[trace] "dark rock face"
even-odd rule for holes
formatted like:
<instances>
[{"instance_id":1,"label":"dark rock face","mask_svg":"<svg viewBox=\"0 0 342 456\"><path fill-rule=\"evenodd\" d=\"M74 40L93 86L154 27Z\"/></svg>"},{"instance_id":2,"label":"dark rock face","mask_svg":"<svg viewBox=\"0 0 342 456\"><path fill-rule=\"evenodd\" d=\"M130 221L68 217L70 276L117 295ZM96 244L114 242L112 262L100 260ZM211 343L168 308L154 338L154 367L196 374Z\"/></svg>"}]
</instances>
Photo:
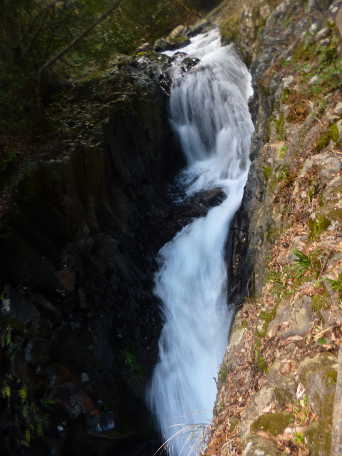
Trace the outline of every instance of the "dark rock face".
<instances>
[{"instance_id":1,"label":"dark rock face","mask_svg":"<svg viewBox=\"0 0 342 456\"><path fill-rule=\"evenodd\" d=\"M156 264L154 258L162 245L165 216L170 201L165 197L165 184L183 164L182 157L169 125L166 105L169 81L166 71L168 63L157 58L140 66L137 60L121 69L114 69L101 81L85 83L66 94L64 125L71 125L68 131L50 145L44 145L31 162L31 172L21 181L7 224L1 227L0 242L0 290L5 289L1 308L3 345L1 368L1 381L7 392L0 400L3 411L0 415L0 451L9 454L98 454L153 454L158 447L154 429L144 403L144 389L158 356L157 345L160 328L158 304L152 293L152 279Z\"/></svg>"}]
</instances>

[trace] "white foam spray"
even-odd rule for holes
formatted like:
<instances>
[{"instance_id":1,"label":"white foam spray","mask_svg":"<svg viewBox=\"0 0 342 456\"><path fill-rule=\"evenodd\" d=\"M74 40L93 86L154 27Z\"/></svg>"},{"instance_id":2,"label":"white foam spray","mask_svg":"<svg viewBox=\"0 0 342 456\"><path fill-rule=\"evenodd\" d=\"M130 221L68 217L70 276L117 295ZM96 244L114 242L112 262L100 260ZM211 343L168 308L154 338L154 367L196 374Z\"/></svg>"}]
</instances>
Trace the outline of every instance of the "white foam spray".
<instances>
[{"instance_id":1,"label":"white foam spray","mask_svg":"<svg viewBox=\"0 0 342 456\"><path fill-rule=\"evenodd\" d=\"M151 409L155 414L171 454L198 454L197 428L210 423L216 392L215 379L226 348L232 312L227 302L227 274L224 253L230 223L241 202L249 168L249 147L253 126L248 109L248 100L252 93L250 76L245 66L239 59L232 46L221 47L218 32L214 32L194 38L189 46L181 50L202 60L184 75L174 70L175 77L170 98L171 120L173 128L178 135L188 164L180 178L185 186L187 195L215 188L223 189L227 197L221 205L211 209L206 216L199 218L184 228L160 250L160 268L155 277L155 294L162 300L163 327L159 343L160 360L156 366L147 397Z\"/></svg>"}]
</instances>

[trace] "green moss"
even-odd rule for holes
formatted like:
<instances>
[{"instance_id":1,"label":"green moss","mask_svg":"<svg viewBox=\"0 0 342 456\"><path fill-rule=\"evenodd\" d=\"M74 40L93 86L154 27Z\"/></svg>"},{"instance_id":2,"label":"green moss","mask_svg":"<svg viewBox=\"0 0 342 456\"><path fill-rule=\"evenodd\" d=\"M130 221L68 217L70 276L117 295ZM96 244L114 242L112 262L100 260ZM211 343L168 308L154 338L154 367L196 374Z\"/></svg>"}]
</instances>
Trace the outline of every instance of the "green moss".
<instances>
[{"instance_id":1,"label":"green moss","mask_svg":"<svg viewBox=\"0 0 342 456\"><path fill-rule=\"evenodd\" d=\"M185 45L190 43L190 40L187 38L181 35L177 35L176 37L170 39L170 43L177 45L181 45L181 44Z\"/></svg>"},{"instance_id":2,"label":"green moss","mask_svg":"<svg viewBox=\"0 0 342 456\"><path fill-rule=\"evenodd\" d=\"M293 413L289 413L283 412L285 413L271 413L263 415L253 422L252 427L253 431L262 431L269 432L275 436L283 433L285 429L290 424L294 417Z\"/></svg>"},{"instance_id":3,"label":"green moss","mask_svg":"<svg viewBox=\"0 0 342 456\"><path fill-rule=\"evenodd\" d=\"M338 129L336 123L335 124L334 123L330 129L330 135L332 140L336 143L339 137L339 134Z\"/></svg>"},{"instance_id":4,"label":"green moss","mask_svg":"<svg viewBox=\"0 0 342 456\"><path fill-rule=\"evenodd\" d=\"M322 149L328 145L331 138L330 131L328 131L323 134L323 135L317 142L315 147L317 152L321 151Z\"/></svg>"},{"instance_id":5,"label":"green moss","mask_svg":"<svg viewBox=\"0 0 342 456\"><path fill-rule=\"evenodd\" d=\"M272 173L272 167L269 167L261 166L262 172L264 176L266 182L268 181Z\"/></svg>"},{"instance_id":6,"label":"green moss","mask_svg":"<svg viewBox=\"0 0 342 456\"><path fill-rule=\"evenodd\" d=\"M227 365L222 364L218 373L218 380L222 382L226 382L228 370L229 366Z\"/></svg>"},{"instance_id":7,"label":"green moss","mask_svg":"<svg viewBox=\"0 0 342 456\"><path fill-rule=\"evenodd\" d=\"M238 329L240 330L241 329L248 328L248 323L246 319L244 319L242 323Z\"/></svg>"},{"instance_id":8,"label":"green moss","mask_svg":"<svg viewBox=\"0 0 342 456\"><path fill-rule=\"evenodd\" d=\"M327 131L323 134L323 135L318 141L316 145L316 151L318 152L328 145L331 138L335 143L338 141L339 135L338 129L336 123L331 126L331 128Z\"/></svg>"},{"instance_id":9,"label":"green moss","mask_svg":"<svg viewBox=\"0 0 342 456\"><path fill-rule=\"evenodd\" d=\"M312 303L311 307L314 312L319 312L323 309L329 309L330 307L330 305L326 298L321 295L319 295L317 294L311 298Z\"/></svg>"},{"instance_id":10,"label":"green moss","mask_svg":"<svg viewBox=\"0 0 342 456\"><path fill-rule=\"evenodd\" d=\"M331 424L329 425L325 419L321 419L317 421L312 423L311 423L304 433L304 441L308 450L309 450L311 456L331 455Z\"/></svg>"},{"instance_id":11,"label":"green moss","mask_svg":"<svg viewBox=\"0 0 342 456\"><path fill-rule=\"evenodd\" d=\"M269 323L276 317L277 307L278 309L279 304L276 304L269 312L261 311L259 315L263 320L264 318L264 322L262 330L262 337L265 336L268 328Z\"/></svg>"},{"instance_id":12,"label":"green moss","mask_svg":"<svg viewBox=\"0 0 342 456\"><path fill-rule=\"evenodd\" d=\"M123 354L124 362L127 366L129 366L133 373L135 378L140 378L144 376L144 370L137 358L133 353L127 350L124 350Z\"/></svg>"},{"instance_id":13,"label":"green moss","mask_svg":"<svg viewBox=\"0 0 342 456\"><path fill-rule=\"evenodd\" d=\"M280 233L279 229L275 228L272 224L270 224L267 235L267 239L270 244L276 243L274 242L279 238L280 234Z\"/></svg>"},{"instance_id":14,"label":"green moss","mask_svg":"<svg viewBox=\"0 0 342 456\"><path fill-rule=\"evenodd\" d=\"M290 93L290 89L289 88L285 88L283 92L283 97L282 95L281 103L284 104L289 97Z\"/></svg>"},{"instance_id":15,"label":"green moss","mask_svg":"<svg viewBox=\"0 0 342 456\"><path fill-rule=\"evenodd\" d=\"M255 362L255 366L262 372L267 373L265 374L269 373L269 366L265 359L263 357L259 357L257 354Z\"/></svg>"},{"instance_id":16,"label":"green moss","mask_svg":"<svg viewBox=\"0 0 342 456\"><path fill-rule=\"evenodd\" d=\"M324 232L330 225L331 221L323 215L318 215L317 220L310 218L308 223L311 231L311 237L318 236Z\"/></svg>"},{"instance_id":17,"label":"green moss","mask_svg":"<svg viewBox=\"0 0 342 456\"><path fill-rule=\"evenodd\" d=\"M274 393L277 401L279 404L280 405L284 405L292 402L293 400L293 398L290 392L287 390L283 388L275 387L274 389Z\"/></svg>"},{"instance_id":18,"label":"green moss","mask_svg":"<svg viewBox=\"0 0 342 456\"><path fill-rule=\"evenodd\" d=\"M331 369L329 370L328 370L324 373L323 378L328 386L332 384L334 384L334 386L337 382L337 370L335 369Z\"/></svg>"},{"instance_id":19,"label":"green moss","mask_svg":"<svg viewBox=\"0 0 342 456\"><path fill-rule=\"evenodd\" d=\"M220 25L219 32L220 32L221 40L223 44L227 44L231 42L236 42L238 39L239 30L240 22L239 18L235 16L231 16L233 17L227 17L223 19Z\"/></svg>"},{"instance_id":20,"label":"green moss","mask_svg":"<svg viewBox=\"0 0 342 456\"><path fill-rule=\"evenodd\" d=\"M283 112L282 114L281 112L277 120L275 117L274 121L276 126L276 130L278 135L277 138L279 141L284 140L285 140L285 125Z\"/></svg>"},{"instance_id":21,"label":"green moss","mask_svg":"<svg viewBox=\"0 0 342 456\"><path fill-rule=\"evenodd\" d=\"M229 429L229 433L232 433L236 427L240 420L239 416L234 415L230 420L231 425Z\"/></svg>"}]
</instances>

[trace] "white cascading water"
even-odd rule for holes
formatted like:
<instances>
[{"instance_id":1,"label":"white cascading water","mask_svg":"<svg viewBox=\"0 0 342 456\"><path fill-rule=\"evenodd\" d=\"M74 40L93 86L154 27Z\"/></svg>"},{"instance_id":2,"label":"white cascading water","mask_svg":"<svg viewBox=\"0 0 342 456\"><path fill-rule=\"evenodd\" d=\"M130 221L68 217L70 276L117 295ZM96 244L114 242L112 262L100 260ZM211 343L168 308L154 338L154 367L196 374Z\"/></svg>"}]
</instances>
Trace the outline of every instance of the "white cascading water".
<instances>
[{"instance_id":1,"label":"white cascading water","mask_svg":"<svg viewBox=\"0 0 342 456\"><path fill-rule=\"evenodd\" d=\"M200 58L200 62L184 75L174 69L174 79L170 99L171 123L179 138L189 166L179 176L188 196L200 191L219 188L228 196L221 205L211 209L206 216L197 219L185 227L159 251L161 266L155 277L155 293L162 301L163 327L159 343L160 360L156 366L147 395L149 405L157 420L171 454L196 454L199 450L199 429L210 423L216 394L216 377L227 345L229 328L233 313L227 302L227 274L224 253L230 223L241 202L249 168L249 148L253 126L248 109L248 100L252 93L250 74L231 46L221 47L218 31L196 37L189 46L181 51Z\"/></svg>"}]
</instances>

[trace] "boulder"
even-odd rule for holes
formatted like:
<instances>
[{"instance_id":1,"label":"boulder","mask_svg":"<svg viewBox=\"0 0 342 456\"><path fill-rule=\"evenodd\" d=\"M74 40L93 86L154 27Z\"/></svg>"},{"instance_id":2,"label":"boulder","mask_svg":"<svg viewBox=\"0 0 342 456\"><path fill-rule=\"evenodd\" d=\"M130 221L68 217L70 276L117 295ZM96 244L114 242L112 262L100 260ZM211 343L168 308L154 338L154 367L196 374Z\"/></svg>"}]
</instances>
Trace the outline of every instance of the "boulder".
<instances>
[{"instance_id":1,"label":"boulder","mask_svg":"<svg viewBox=\"0 0 342 456\"><path fill-rule=\"evenodd\" d=\"M41 364L45 364L50 362L51 358L50 351L53 343L49 340L41 337L35 337L30 340L26 346L25 351L25 361L34 366Z\"/></svg>"}]
</instances>

